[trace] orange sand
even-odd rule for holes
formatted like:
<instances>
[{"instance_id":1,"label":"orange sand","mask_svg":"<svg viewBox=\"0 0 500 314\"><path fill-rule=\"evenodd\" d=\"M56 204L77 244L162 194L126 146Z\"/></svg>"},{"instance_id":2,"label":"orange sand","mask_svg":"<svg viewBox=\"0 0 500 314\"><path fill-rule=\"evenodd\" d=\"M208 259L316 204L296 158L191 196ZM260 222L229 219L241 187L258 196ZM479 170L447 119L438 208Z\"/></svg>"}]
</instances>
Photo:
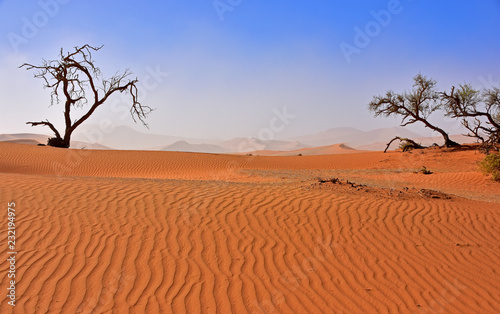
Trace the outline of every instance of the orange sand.
<instances>
[{"instance_id":1,"label":"orange sand","mask_svg":"<svg viewBox=\"0 0 500 314\"><path fill-rule=\"evenodd\" d=\"M228 313L333 312L356 313L378 312L411 313L494 313L500 311L500 186L478 172L476 164L483 156L473 151L451 152L432 150L420 153L378 152L314 156L263 157L164 152L69 150L0 142L0 172L1 228L7 229L7 203L16 202L17 268L16 313L145 313ZM3 259L0 270L0 313L12 313L6 297L8 263ZM317 176L353 181L353 188L348 184L318 183ZM424 165L434 173L429 175L411 173ZM434 190L440 198L425 197L422 188ZM0 255L7 257L6 231Z\"/></svg>"}]
</instances>

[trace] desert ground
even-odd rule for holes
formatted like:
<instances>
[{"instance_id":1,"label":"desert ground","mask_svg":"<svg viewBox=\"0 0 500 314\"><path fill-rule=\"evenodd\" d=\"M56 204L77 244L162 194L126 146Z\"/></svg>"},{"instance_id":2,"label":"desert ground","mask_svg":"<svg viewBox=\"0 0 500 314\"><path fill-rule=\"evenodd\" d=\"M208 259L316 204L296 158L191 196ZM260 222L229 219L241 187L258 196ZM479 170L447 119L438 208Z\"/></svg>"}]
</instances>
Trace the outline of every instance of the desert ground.
<instances>
[{"instance_id":1,"label":"desert ground","mask_svg":"<svg viewBox=\"0 0 500 314\"><path fill-rule=\"evenodd\" d=\"M331 313L499 313L500 306L500 185L478 171L477 162L485 156L474 150L456 151L436 148L410 152L358 152L341 145L293 156L256 156L170 152L63 149L14 143L0 143L0 184L2 247L0 313L12 313ZM11 201L16 203L16 307L9 306L6 292L9 285L7 255L7 205ZM432 174L414 173L424 165Z\"/></svg>"}]
</instances>

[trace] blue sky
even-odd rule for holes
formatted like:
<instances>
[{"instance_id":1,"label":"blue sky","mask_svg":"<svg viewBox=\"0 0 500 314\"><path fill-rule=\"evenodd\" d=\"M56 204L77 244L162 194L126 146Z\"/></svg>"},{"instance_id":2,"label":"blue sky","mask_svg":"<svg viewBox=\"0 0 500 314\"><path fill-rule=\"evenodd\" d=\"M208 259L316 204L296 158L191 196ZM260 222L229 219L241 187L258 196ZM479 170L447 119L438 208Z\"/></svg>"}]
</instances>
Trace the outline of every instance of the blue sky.
<instances>
[{"instance_id":1,"label":"blue sky","mask_svg":"<svg viewBox=\"0 0 500 314\"><path fill-rule=\"evenodd\" d=\"M436 79L440 88L447 89L454 84L469 82L477 87L500 82L500 0L466 1L461 0L421 1L414 0L356 1L339 0L319 1L196 0L192 1L100 1L54 0L26 1L0 0L0 92L2 111L0 123L0 133L33 132L50 134L49 130L41 127L31 128L24 122L48 119L62 127L62 109L56 106L49 107L49 94L30 72L16 68L24 62L39 63L42 58L55 59L61 47L67 50L81 44L106 45L94 57L106 76L128 67L138 79L142 88L142 102L157 109L148 119L150 130L134 124L131 118L120 112L121 100L115 98L113 104L100 108L88 122L93 124L109 118L116 125L129 125L140 131L190 137L216 138L257 137L262 128L268 128L277 110L295 115L285 127L275 132L275 138L314 133L334 127L350 126L364 130L398 125L398 119L374 118L366 107L372 97L389 89L400 91L411 88L412 76L420 72ZM434 119L452 133L460 133L460 128L452 121L443 121L439 115ZM412 128L423 134L423 128Z\"/></svg>"}]
</instances>

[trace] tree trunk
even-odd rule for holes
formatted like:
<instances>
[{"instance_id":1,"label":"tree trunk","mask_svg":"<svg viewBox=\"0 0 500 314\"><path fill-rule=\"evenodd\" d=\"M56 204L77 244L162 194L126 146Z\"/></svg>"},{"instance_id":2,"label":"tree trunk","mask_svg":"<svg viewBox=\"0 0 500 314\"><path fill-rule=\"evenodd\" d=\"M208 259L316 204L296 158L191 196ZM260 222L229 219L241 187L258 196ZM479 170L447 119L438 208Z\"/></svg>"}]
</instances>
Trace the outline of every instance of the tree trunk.
<instances>
[{"instance_id":1,"label":"tree trunk","mask_svg":"<svg viewBox=\"0 0 500 314\"><path fill-rule=\"evenodd\" d=\"M451 140L446 132L442 131L443 132L440 132L443 136L445 143L444 142L444 147L453 147L460 146L460 144L456 142Z\"/></svg>"},{"instance_id":2,"label":"tree trunk","mask_svg":"<svg viewBox=\"0 0 500 314\"><path fill-rule=\"evenodd\" d=\"M443 146L446 147L454 147L459 146L461 145L453 141L449 138L449 136L444 130L429 123L427 120L420 118L419 120L423 122L425 125L427 127L439 133L443 136L444 140L444 142Z\"/></svg>"},{"instance_id":3,"label":"tree trunk","mask_svg":"<svg viewBox=\"0 0 500 314\"><path fill-rule=\"evenodd\" d=\"M63 142L64 148L69 148L70 146L70 140L73 130L71 126L67 126L65 132L64 139L63 137Z\"/></svg>"},{"instance_id":4,"label":"tree trunk","mask_svg":"<svg viewBox=\"0 0 500 314\"><path fill-rule=\"evenodd\" d=\"M65 141L65 140L59 137L52 137L54 138L49 138L47 145L54 147L65 148L69 148L70 144L69 141Z\"/></svg>"},{"instance_id":5,"label":"tree trunk","mask_svg":"<svg viewBox=\"0 0 500 314\"><path fill-rule=\"evenodd\" d=\"M71 130L67 128L65 132L64 138L62 138L58 135L55 136L57 137L51 138L49 139L48 144L50 146L61 148L69 148L70 146L70 139L72 131Z\"/></svg>"}]
</instances>

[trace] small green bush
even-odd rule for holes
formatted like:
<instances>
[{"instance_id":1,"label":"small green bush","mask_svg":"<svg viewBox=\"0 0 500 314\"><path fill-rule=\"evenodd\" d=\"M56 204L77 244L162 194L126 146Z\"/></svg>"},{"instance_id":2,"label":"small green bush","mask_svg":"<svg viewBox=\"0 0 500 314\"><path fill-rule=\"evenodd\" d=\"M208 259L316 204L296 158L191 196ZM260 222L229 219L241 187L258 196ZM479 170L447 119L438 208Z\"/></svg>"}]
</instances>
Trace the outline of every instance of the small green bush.
<instances>
[{"instance_id":1,"label":"small green bush","mask_svg":"<svg viewBox=\"0 0 500 314\"><path fill-rule=\"evenodd\" d=\"M500 152L497 153L489 154L480 162L479 161L479 166L483 173L487 174L491 174L493 179L496 181L500 181Z\"/></svg>"}]
</instances>

